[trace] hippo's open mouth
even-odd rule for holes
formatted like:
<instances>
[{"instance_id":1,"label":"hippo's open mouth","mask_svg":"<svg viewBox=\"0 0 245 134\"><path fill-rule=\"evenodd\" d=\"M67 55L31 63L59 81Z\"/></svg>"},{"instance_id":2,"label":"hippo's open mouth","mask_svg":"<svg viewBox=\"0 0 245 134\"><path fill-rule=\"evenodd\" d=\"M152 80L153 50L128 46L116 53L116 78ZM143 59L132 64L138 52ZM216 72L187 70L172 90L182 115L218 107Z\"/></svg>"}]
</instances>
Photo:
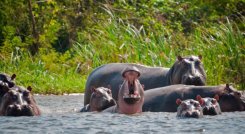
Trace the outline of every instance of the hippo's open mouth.
<instances>
[{"instance_id":1,"label":"hippo's open mouth","mask_svg":"<svg viewBox=\"0 0 245 134\"><path fill-rule=\"evenodd\" d=\"M128 104L134 104L140 100L141 98L141 96L140 95L132 94L127 94L129 95L124 95L123 97L124 101Z\"/></svg>"},{"instance_id":2,"label":"hippo's open mouth","mask_svg":"<svg viewBox=\"0 0 245 134\"><path fill-rule=\"evenodd\" d=\"M135 89L135 81L128 81L128 93L129 91L128 95L126 92L123 97L124 101L128 104L134 104L140 100L141 98L141 97Z\"/></svg>"}]
</instances>

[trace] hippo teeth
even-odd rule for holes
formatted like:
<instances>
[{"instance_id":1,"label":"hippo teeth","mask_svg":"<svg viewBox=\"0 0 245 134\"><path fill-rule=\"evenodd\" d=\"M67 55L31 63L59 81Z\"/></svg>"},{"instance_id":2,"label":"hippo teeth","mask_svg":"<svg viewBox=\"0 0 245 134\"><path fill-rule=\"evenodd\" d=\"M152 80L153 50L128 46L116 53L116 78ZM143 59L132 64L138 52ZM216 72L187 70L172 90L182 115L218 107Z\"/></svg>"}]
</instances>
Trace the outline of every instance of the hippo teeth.
<instances>
[{"instance_id":1,"label":"hippo teeth","mask_svg":"<svg viewBox=\"0 0 245 134\"><path fill-rule=\"evenodd\" d=\"M127 94L129 95L124 95L123 98L140 98L140 95L132 94Z\"/></svg>"}]
</instances>

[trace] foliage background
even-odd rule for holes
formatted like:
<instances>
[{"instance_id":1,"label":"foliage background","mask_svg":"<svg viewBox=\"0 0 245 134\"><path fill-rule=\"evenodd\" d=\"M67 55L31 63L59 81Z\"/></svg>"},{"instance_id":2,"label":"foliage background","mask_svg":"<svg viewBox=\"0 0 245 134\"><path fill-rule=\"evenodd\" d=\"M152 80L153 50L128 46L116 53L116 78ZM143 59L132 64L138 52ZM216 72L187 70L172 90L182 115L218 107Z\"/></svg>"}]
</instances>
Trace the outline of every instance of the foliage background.
<instances>
[{"instance_id":1,"label":"foliage background","mask_svg":"<svg viewBox=\"0 0 245 134\"><path fill-rule=\"evenodd\" d=\"M66 0L0 0L0 71L10 74L17 73L16 83L26 86L31 85L36 93L51 94L58 94L78 92L83 92L87 76L95 68L103 64L114 62L131 62L155 66L171 67L173 63L178 55L202 55L204 64L208 78L208 85L214 85L228 83L233 83L235 87L242 90L245 89L245 57L244 28L245 0L144 0L74 0L70 1Z\"/></svg>"}]
</instances>

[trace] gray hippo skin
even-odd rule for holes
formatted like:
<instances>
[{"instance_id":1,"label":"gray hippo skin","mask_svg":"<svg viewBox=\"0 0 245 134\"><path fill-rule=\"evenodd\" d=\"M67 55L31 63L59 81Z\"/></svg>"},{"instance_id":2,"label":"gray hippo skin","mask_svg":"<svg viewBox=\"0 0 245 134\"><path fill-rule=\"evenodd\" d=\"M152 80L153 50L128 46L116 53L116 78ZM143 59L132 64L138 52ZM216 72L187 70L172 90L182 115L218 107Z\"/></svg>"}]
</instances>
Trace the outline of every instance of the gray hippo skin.
<instances>
[{"instance_id":1,"label":"gray hippo skin","mask_svg":"<svg viewBox=\"0 0 245 134\"><path fill-rule=\"evenodd\" d=\"M177 108L175 101L179 98L182 100L191 99L195 99L197 95L199 95L203 97L213 97L216 95L220 96L219 97L219 104L222 112L243 111L245 111L245 96L239 91L238 91L228 84L224 85L214 86L204 86L182 85L173 85L165 87L157 88L153 90L151 90L145 91L145 101L143 107L143 111L160 112L176 112Z\"/></svg>"},{"instance_id":2,"label":"gray hippo skin","mask_svg":"<svg viewBox=\"0 0 245 134\"><path fill-rule=\"evenodd\" d=\"M177 109L177 117L186 118L199 118L203 117L203 113L202 108L199 101L196 101L192 99L188 99L183 101L179 99L177 99L176 102L177 105L179 105ZM201 102L203 102L202 100Z\"/></svg>"},{"instance_id":3,"label":"gray hippo skin","mask_svg":"<svg viewBox=\"0 0 245 134\"><path fill-rule=\"evenodd\" d=\"M41 113L31 93L31 87L26 88L17 86L13 86L15 87L10 88L3 96L1 99L0 108L0 115L3 116L33 116L40 115Z\"/></svg>"},{"instance_id":4,"label":"gray hippo skin","mask_svg":"<svg viewBox=\"0 0 245 134\"><path fill-rule=\"evenodd\" d=\"M117 100L119 85L123 83L123 78L121 77L121 73L125 68L136 67L139 71L141 76L139 79L140 83L143 85L145 90L176 84L199 85L205 85L206 79L206 75L201 60L201 56L197 57L197 56L182 57L178 56L177 60L171 68L153 67L146 66L137 64L123 63L114 63L103 65L95 69L89 76L87 80L86 85L84 100L84 105L88 104L90 100L91 92L91 87L98 87L102 86L105 87L109 85L111 86L112 93L113 99Z\"/></svg>"},{"instance_id":5,"label":"gray hippo skin","mask_svg":"<svg viewBox=\"0 0 245 134\"><path fill-rule=\"evenodd\" d=\"M196 98L196 100L200 101L198 102L204 102L201 105L203 111L203 115L217 115L221 114L221 111L219 103L218 104L219 96L217 95L215 95L214 98L208 97L202 98L199 94Z\"/></svg>"},{"instance_id":6,"label":"gray hippo skin","mask_svg":"<svg viewBox=\"0 0 245 134\"><path fill-rule=\"evenodd\" d=\"M133 114L140 113L142 112L142 108L144 100L144 91L142 86L138 80L139 79L136 79L132 81L125 80L121 86L121 88L119 89L117 105L116 105L105 110L102 112L107 112L125 114Z\"/></svg>"},{"instance_id":7,"label":"gray hippo skin","mask_svg":"<svg viewBox=\"0 0 245 134\"><path fill-rule=\"evenodd\" d=\"M112 97L111 90L108 88L103 87L100 87L96 88L92 88L92 93L90 101L90 103L83 107L80 111L81 112L91 112L95 111L99 112L112 106L116 105L116 103Z\"/></svg>"}]
</instances>

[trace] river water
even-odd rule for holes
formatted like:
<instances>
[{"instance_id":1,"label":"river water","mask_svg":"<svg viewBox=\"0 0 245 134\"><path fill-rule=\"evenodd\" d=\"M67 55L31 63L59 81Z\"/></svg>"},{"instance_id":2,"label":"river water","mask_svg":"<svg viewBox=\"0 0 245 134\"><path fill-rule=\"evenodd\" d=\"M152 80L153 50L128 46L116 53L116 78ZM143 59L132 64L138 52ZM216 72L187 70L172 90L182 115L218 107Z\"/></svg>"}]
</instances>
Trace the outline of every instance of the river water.
<instances>
[{"instance_id":1,"label":"river water","mask_svg":"<svg viewBox=\"0 0 245 134\"><path fill-rule=\"evenodd\" d=\"M182 119L176 118L176 113L172 113L160 112L156 113L148 112L136 115L128 115L105 113L98 113L94 112L88 113L80 113L78 112L83 105L83 95L69 95L59 96L51 95L47 96L41 95L36 95L35 98L42 112L42 116L30 117L8 117L0 116L0 134L9 133L29 133L33 134L42 133L58 133L72 133L70 134L82 133L97 134L95 133L109 134L113 133L114 134L153 134L157 133L161 134L168 133L177 133L181 134L186 133L194 133L201 134L199 133L216 134L245 134L245 112L240 112L222 113L222 115L214 116L205 116L204 118L196 119Z\"/></svg>"}]
</instances>

